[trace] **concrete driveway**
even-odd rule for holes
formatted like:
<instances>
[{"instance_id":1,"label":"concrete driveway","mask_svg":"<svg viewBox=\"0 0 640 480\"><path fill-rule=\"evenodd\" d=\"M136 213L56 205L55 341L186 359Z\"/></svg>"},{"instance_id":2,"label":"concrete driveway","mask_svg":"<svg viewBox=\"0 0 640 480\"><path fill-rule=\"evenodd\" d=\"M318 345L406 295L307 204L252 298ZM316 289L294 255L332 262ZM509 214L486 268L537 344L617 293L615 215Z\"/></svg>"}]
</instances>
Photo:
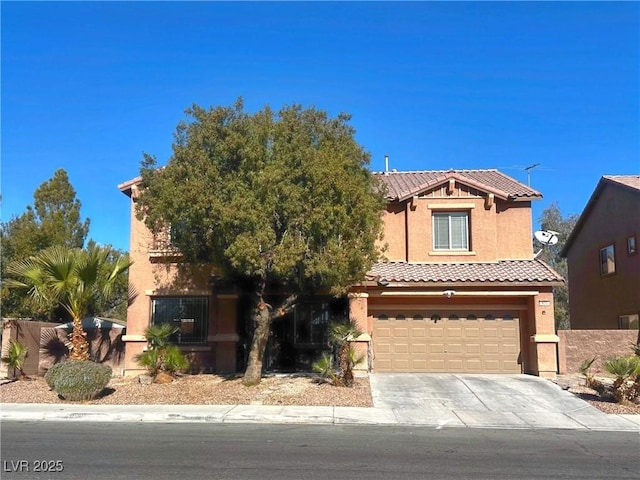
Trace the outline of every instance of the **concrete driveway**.
<instances>
[{"instance_id":1,"label":"concrete driveway","mask_svg":"<svg viewBox=\"0 0 640 480\"><path fill-rule=\"evenodd\" d=\"M607 415L548 380L526 375L449 374L401 374L371 373L370 378L374 407L392 410L399 423L452 426L515 428L575 428L604 429L614 427L629 427L630 420L616 416Z\"/></svg>"}]
</instances>

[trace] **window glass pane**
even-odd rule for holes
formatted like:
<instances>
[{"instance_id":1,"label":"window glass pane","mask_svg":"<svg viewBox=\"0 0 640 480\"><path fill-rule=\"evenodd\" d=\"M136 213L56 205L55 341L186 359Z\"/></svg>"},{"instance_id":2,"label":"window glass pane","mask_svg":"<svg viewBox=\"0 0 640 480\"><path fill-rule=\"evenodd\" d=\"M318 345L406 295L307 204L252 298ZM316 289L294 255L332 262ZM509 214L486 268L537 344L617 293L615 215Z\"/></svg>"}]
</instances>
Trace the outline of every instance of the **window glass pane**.
<instances>
[{"instance_id":1,"label":"window glass pane","mask_svg":"<svg viewBox=\"0 0 640 480\"><path fill-rule=\"evenodd\" d=\"M433 248L437 250L469 250L469 244L468 217L468 212L452 212L450 213L438 213L433 215Z\"/></svg>"},{"instance_id":2,"label":"window glass pane","mask_svg":"<svg viewBox=\"0 0 640 480\"><path fill-rule=\"evenodd\" d=\"M301 302L296 307L294 311L294 318L295 322L294 331L294 343L305 345L325 345L328 343L329 331L329 325L332 319L331 310L331 305L327 302ZM341 320L337 317L332 320Z\"/></svg>"},{"instance_id":3,"label":"window glass pane","mask_svg":"<svg viewBox=\"0 0 640 480\"><path fill-rule=\"evenodd\" d=\"M610 274L615 272L615 251L613 245L608 246L600 250L600 260L601 274L603 275Z\"/></svg>"},{"instance_id":4,"label":"window glass pane","mask_svg":"<svg viewBox=\"0 0 640 480\"><path fill-rule=\"evenodd\" d=\"M448 215L444 214L434 214L434 249L449 249L449 228Z\"/></svg>"},{"instance_id":5,"label":"window glass pane","mask_svg":"<svg viewBox=\"0 0 640 480\"><path fill-rule=\"evenodd\" d=\"M403 321L406 319L405 315L401 314L397 314L396 316L396 320Z\"/></svg>"},{"instance_id":6,"label":"window glass pane","mask_svg":"<svg viewBox=\"0 0 640 480\"><path fill-rule=\"evenodd\" d=\"M635 330L639 329L640 323L638 314L631 315L625 315L619 317L619 325L620 329L633 329Z\"/></svg>"},{"instance_id":7,"label":"window glass pane","mask_svg":"<svg viewBox=\"0 0 640 480\"><path fill-rule=\"evenodd\" d=\"M450 218L451 224L451 249L468 249L467 217L467 213L452 213Z\"/></svg>"},{"instance_id":8,"label":"window glass pane","mask_svg":"<svg viewBox=\"0 0 640 480\"><path fill-rule=\"evenodd\" d=\"M178 328L178 332L171 339L174 343L183 344L205 343L207 338L208 312L208 298L204 297L159 297L152 299L152 324L157 325L157 324L168 323Z\"/></svg>"}]
</instances>

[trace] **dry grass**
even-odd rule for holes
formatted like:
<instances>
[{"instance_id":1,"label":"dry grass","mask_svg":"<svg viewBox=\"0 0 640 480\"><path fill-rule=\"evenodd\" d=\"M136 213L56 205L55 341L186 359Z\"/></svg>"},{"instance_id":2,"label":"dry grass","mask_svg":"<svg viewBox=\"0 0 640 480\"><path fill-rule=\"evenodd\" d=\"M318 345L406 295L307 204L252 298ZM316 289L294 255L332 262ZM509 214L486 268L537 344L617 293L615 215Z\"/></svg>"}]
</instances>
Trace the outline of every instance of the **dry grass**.
<instances>
[{"instance_id":1,"label":"dry grass","mask_svg":"<svg viewBox=\"0 0 640 480\"><path fill-rule=\"evenodd\" d=\"M124 405L158 404L225 405L234 404L295 405L318 406L348 406L371 407L372 403L368 378L358 378L354 388L343 388L317 383L313 377L305 376L285 376L281 375L265 377L259 385L247 387L242 384L239 377L204 375L185 375L168 384L141 385L137 378L123 377L114 377L99 397L86 403L91 404ZM0 385L0 402L5 403L68 403L58 397L56 393L50 390L43 378L10 382Z\"/></svg>"}]
</instances>

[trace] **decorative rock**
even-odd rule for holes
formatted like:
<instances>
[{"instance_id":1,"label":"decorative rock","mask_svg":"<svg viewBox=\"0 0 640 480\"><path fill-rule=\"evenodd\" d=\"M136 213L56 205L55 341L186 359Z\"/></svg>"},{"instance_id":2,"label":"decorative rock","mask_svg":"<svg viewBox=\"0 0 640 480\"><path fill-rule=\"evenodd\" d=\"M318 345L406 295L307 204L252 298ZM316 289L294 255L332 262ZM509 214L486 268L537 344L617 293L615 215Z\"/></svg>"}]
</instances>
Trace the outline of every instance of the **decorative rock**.
<instances>
[{"instance_id":1,"label":"decorative rock","mask_svg":"<svg viewBox=\"0 0 640 480\"><path fill-rule=\"evenodd\" d=\"M154 380L152 376L148 375L140 375L138 378L138 380L141 385L149 385L154 382L152 381Z\"/></svg>"},{"instance_id":2,"label":"decorative rock","mask_svg":"<svg viewBox=\"0 0 640 480\"><path fill-rule=\"evenodd\" d=\"M154 382L160 384L165 384L172 383L174 379L171 375L165 372L161 372L156 375Z\"/></svg>"}]
</instances>

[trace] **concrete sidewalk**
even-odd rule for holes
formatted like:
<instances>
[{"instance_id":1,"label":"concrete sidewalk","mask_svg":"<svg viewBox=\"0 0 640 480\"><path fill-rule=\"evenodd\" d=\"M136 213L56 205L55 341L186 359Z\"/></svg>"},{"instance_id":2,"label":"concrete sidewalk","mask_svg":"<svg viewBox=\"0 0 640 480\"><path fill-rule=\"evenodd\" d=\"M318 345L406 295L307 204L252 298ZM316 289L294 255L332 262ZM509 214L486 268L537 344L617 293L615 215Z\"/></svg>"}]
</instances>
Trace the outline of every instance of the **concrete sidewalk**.
<instances>
[{"instance_id":1,"label":"concrete sidewalk","mask_svg":"<svg viewBox=\"0 0 640 480\"><path fill-rule=\"evenodd\" d=\"M483 412L460 409L429 411L413 409L338 407L269 406L261 405L117 405L37 404L0 404L0 421L79 421L102 422L161 422L243 423L304 424L342 424L423 426L436 428L457 427L509 429L545 429L554 428L588 430L631 431L640 432L640 415L607 415L588 405L564 415L555 413L536 412L529 415L518 415L511 413Z\"/></svg>"}]
</instances>

